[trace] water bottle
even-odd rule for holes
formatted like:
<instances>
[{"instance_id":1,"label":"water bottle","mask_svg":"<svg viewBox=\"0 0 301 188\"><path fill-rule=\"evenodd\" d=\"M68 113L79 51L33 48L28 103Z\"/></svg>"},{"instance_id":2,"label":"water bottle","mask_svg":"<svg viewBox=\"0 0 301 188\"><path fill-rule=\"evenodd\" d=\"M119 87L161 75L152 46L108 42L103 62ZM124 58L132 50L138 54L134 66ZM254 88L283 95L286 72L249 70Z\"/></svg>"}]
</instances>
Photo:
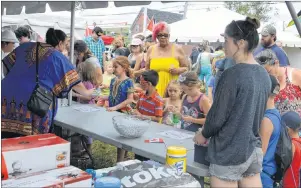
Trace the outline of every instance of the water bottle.
<instances>
[{"instance_id":1,"label":"water bottle","mask_svg":"<svg viewBox=\"0 0 301 188\"><path fill-rule=\"evenodd\" d=\"M121 180L119 178L113 177L103 177L96 179L96 180L94 184L94 188L120 188L121 186Z\"/></svg>"},{"instance_id":2,"label":"water bottle","mask_svg":"<svg viewBox=\"0 0 301 188\"><path fill-rule=\"evenodd\" d=\"M179 117L175 114L173 114L172 118L173 116L173 126L176 128L181 129L181 122Z\"/></svg>"}]
</instances>

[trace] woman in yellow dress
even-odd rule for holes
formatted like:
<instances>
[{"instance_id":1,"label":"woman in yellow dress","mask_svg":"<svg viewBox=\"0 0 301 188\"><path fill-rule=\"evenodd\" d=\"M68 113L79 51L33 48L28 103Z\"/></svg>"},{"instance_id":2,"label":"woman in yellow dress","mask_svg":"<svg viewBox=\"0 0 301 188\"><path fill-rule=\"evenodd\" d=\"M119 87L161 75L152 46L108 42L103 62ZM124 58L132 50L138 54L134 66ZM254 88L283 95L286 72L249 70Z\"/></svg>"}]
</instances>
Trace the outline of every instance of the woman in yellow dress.
<instances>
[{"instance_id":1,"label":"woman in yellow dress","mask_svg":"<svg viewBox=\"0 0 301 188\"><path fill-rule=\"evenodd\" d=\"M185 55L183 48L175 44L169 43L170 33L170 28L166 22L160 22L155 25L153 32L153 39L158 41L158 43L150 46L147 52L146 69L155 70L159 75L159 81L157 87L157 91L163 98L165 90L168 84L171 80L176 80L181 73L188 71L188 60Z\"/></svg>"}]
</instances>

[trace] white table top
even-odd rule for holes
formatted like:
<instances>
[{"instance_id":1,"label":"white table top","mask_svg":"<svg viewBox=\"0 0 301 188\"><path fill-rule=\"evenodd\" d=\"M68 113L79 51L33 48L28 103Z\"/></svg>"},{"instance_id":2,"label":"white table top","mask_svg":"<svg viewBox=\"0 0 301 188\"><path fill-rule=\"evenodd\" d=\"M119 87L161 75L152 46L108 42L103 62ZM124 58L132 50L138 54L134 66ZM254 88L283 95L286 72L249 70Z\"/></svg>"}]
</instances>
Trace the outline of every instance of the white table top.
<instances>
[{"instance_id":1,"label":"white table top","mask_svg":"<svg viewBox=\"0 0 301 188\"><path fill-rule=\"evenodd\" d=\"M92 137L92 138L115 146L162 163L165 164L166 149L164 144L156 143L145 143L144 140L158 137L163 138L167 146L183 146L188 150L187 157L187 171L192 174L200 176L208 176L208 166L197 163L194 162L194 144L192 139L178 140L161 136L156 133L169 130L178 130L178 129L165 125L152 122L147 132L139 138L131 139L125 138L119 135L119 134L115 129L112 120L112 116L121 115L123 114L116 112L107 112L104 108L100 108L99 111L91 112L82 112L74 109L74 107L89 104L82 104L76 103L69 107L59 107L58 112L55 118L55 124L62 127L84 135ZM190 134L195 134L184 130L180 130ZM96 105L89 105L94 107Z\"/></svg>"}]
</instances>

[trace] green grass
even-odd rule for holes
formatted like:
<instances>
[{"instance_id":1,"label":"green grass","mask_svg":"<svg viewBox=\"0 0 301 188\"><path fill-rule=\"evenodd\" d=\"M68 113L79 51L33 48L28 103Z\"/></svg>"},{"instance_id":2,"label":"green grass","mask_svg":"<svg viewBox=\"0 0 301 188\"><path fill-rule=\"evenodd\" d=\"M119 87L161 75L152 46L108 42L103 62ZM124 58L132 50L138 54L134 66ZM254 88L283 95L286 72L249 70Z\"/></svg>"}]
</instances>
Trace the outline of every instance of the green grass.
<instances>
[{"instance_id":1,"label":"green grass","mask_svg":"<svg viewBox=\"0 0 301 188\"><path fill-rule=\"evenodd\" d=\"M207 188L210 188L210 184L210 179L209 177L206 177L204 178L205 184L206 182L207 184L206 183L205 186L203 187ZM208 183L209 184L209 186L208 184L207 186Z\"/></svg>"},{"instance_id":2,"label":"green grass","mask_svg":"<svg viewBox=\"0 0 301 188\"><path fill-rule=\"evenodd\" d=\"M96 168L96 169L100 169L105 168L112 167L116 165L117 153L117 149L116 147L96 140L96 141L93 142L92 147L92 154L95 162ZM130 159L134 159L134 154L131 152L128 153L128 158Z\"/></svg>"},{"instance_id":3,"label":"green grass","mask_svg":"<svg viewBox=\"0 0 301 188\"><path fill-rule=\"evenodd\" d=\"M117 148L116 147L96 140L96 141L93 142L92 147L92 154L95 161L96 169L100 169L105 168L112 167L116 165L117 152ZM128 159L134 159L134 153L130 152L128 154ZM205 177L205 181L206 183L210 183L210 181L209 177ZM205 188L210 188L210 186L205 184Z\"/></svg>"}]
</instances>

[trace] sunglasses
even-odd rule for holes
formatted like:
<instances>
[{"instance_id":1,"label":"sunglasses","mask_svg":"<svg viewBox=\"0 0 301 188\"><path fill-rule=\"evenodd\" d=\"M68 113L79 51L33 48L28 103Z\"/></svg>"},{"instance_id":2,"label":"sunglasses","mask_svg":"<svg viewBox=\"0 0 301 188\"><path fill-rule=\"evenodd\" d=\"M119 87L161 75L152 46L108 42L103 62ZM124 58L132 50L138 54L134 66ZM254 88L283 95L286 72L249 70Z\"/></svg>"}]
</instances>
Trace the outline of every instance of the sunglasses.
<instances>
[{"instance_id":1,"label":"sunglasses","mask_svg":"<svg viewBox=\"0 0 301 188\"><path fill-rule=\"evenodd\" d=\"M132 48L137 48L139 46L137 45L131 45Z\"/></svg>"},{"instance_id":2,"label":"sunglasses","mask_svg":"<svg viewBox=\"0 0 301 188\"><path fill-rule=\"evenodd\" d=\"M157 37L158 39L163 37L168 38L169 36L169 34L158 34Z\"/></svg>"}]
</instances>

